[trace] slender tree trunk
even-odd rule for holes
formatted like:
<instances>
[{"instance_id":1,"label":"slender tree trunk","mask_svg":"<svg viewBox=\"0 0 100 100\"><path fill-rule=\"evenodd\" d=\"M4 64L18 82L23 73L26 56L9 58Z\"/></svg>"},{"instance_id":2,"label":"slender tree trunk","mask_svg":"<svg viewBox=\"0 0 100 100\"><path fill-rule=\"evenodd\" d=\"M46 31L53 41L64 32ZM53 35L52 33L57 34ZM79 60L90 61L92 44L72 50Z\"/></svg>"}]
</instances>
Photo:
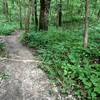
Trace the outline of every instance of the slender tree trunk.
<instances>
[{"instance_id":1,"label":"slender tree trunk","mask_svg":"<svg viewBox=\"0 0 100 100\"><path fill-rule=\"evenodd\" d=\"M57 5L57 10L56 21L56 25L57 27L61 27L62 25L62 0L58 1L60 2L56 1Z\"/></svg>"},{"instance_id":2,"label":"slender tree trunk","mask_svg":"<svg viewBox=\"0 0 100 100\"><path fill-rule=\"evenodd\" d=\"M35 21L34 19L35 11L35 6L34 1L36 0L32 0L32 24L34 24L34 20Z\"/></svg>"},{"instance_id":3,"label":"slender tree trunk","mask_svg":"<svg viewBox=\"0 0 100 100\"><path fill-rule=\"evenodd\" d=\"M51 0L40 0L40 8L41 6L40 11L39 25L39 30L42 30L47 31L48 30L48 26L49 18L48 19L49 15L50 4Z\"/></svg>"},{"instance_id":4,"label":"slender tree trunk","mask_svg":"<svg viewBox=\"0 0 100 100\"><path fill-rule=\"evenodd\" d=\"M34 5L35 13L35 27L37 31L38 26L38 22L37 9L37 2L38 1L34 0L34 3L35 7Z\"/></svg>"},{"instance_id":5,"label":"slender tree trunk","mask_svg":"<svg viewBox=\"0 0 100 100\"><path fill-rule=\"evenodd\" d=\"M88 46L88 35L89 25L89 21L90 9L90 0L86 0L86 2L85 7L86 5L85 10L85 23L84 36L84 47L87 48Z\"/></svg>"},{"instance_id":6,"label":"slender tree trunk","mask_svg":"<svg viewBox=\"0 0 100 100\"><path fill-rule=\"evenodd\" d=\"M60 0L58 11L59 21L58 19L59 25L60 27L62 24L62 0Z\"/></svg>"},{"instance_id":7,"label":"slender tree trunk","mask_svg":"<svg viewBox=\"0 0 100 100\"><path fill-rule=\"evenodd\" d=\"M20 24L19 22L20 26L20 30L21 29L23 28L22 21L22 9L21 4L21 0L19 0L19 12Z\"/></svg>"},{"instance_id":8,"label":"slender tree trunk","mask_svg":"<svg viewBox=\"0 0 100 100\"><path fill-rule=\"evenodd\" d=\"M26 13L25 24L25 29L27 33L29 31L30 23L31 11L31 5L32 7L31 3L32 5L32 0L29 0L29 2L28 9L26 9L27 11L26 10L27 15Z\"/></svg>"}]
</instances>

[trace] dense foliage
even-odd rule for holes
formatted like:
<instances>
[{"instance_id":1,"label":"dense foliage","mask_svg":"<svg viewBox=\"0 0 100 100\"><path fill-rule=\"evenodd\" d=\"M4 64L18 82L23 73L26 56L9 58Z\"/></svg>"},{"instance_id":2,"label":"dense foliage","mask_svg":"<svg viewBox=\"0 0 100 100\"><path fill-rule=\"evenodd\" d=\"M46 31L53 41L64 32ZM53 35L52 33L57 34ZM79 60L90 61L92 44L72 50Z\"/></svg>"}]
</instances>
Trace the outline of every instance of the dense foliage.
<instances>
[{"instance_id":1,"label":"dense foliage","mask_svg":"<svg viewBox=\"0 0 100 100\"><path fill-rule=\"evenodd\" d=\"M100 93L100 86L99 88L100 80L100 43L99 45L100 39L98 42L97 38L100 37L100 34L98 33L94 33L93 30L91 30L90 41L89 45L90 44L89 48L85 49L83 48L82 43L82 33L76 29L77 30L73 31L68 30L51 28L47 33L42 32L34 33L36 32L26 33L28 34L24 35L23 42L24 44L28 44L29 47L34 48L34 47L38 49L38 53L41 57L44 65L43 68L47 73L50 78L54 81L56 80L56 84L61 86L61 90L59 91L66 93L68 89L74 89L75 91L77 90L76 94L79 96L83 96L83 99L96 100L96 96L98 99L98 97Z\"/></svg>"},{"instance_id":2,"label":"dense foliage","mask_svg":"<svg viewBox=\"0 0 100 100\"><path fill-rule=\"evenodd\" d=\"M14 31L17 29L25 30L25 31L21 36L21 41L24 45L28 45L29 47L37 49L38 56L40 57L43 63L43 65L41 68L45 71L52 82L56 83L60 92L65 95L70 91L74 91L76 98L80 98L80 96L82 100L99 100L100 98L100 44L100 0L2 0L0 3L0 35L9 35ZM89 36L88 41L89 42L87 48L83 48L83 41L85 36L83 37L84 32L85 34L86 32ZM0 56L2 55L4 50L5 50L5 46L1 41L0 44ZM48 6L46 1L50 1ZM86 1L92 1L87 3L86 5ZM42 7L46 9L41 9ZM84 26L88 26L86 27L84 29ZM48 26L50 26L49 28L48 30ZM84 13L89 12L86 14ZM40 2L45 2L43 3ZM49 24L48 22L49 19ZM41 30L42 27L42 32Z\"/></svg>"}]
</instances>

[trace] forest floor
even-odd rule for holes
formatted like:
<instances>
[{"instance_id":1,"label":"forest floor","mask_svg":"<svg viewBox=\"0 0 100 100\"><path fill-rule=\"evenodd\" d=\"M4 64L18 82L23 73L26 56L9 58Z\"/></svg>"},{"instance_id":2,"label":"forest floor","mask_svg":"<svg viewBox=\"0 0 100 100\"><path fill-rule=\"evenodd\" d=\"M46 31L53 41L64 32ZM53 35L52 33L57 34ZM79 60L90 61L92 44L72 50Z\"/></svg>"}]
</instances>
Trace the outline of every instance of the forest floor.
<instances>
[{"instance_id":1,"label":"forest floor","mask_svg":"<svg viewBox=\"0 0 100 100\"><path fill-rule=\"evenodd\" d=\"M7 46L8 58L2 58L0 61L0 72L3 72L7 74L6 77L8 74L8 78L5 80L0 80L0 100L56 100L54 95L52 93L52 86L49 81L49 80L45 74L42 70L38 68L39 64L40 63L36 57L35 55L34 57L30 50L29 51L26 47L22 46L20 42L19 41L20 32L14 32L12 35L8 36L2 37L4 40Z\"/></svg>"}]
</instances>

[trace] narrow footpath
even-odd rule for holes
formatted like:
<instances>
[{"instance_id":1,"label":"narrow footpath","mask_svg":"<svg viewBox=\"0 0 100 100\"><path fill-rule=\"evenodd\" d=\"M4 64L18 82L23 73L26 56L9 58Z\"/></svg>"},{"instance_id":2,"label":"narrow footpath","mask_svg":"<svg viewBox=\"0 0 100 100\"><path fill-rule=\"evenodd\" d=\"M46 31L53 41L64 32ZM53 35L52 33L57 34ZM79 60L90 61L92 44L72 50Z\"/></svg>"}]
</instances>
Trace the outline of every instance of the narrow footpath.
<instances>
[{"instance_id":1,"label":"narrow footpath","mask_svg":"<svg viewBox=\"0 0 100 100\"><path fill-rule=\"evenodd\" d=\"M42 70L38 68L39 62L36 58L36 56L33 56L30 50L23 46L22 45L19 41L20 32L16 32L9 36L6 36L5 39L7 46L7 50L9 55L7 59L5 57L5 59L0 61L0 72L4 72L8 74L8 79L0 81L0 100L56 100L55 96L53 95L52 94L52 87L50 83L49 84L49 80L46 75Z\"/></svg>"}]
</instances>

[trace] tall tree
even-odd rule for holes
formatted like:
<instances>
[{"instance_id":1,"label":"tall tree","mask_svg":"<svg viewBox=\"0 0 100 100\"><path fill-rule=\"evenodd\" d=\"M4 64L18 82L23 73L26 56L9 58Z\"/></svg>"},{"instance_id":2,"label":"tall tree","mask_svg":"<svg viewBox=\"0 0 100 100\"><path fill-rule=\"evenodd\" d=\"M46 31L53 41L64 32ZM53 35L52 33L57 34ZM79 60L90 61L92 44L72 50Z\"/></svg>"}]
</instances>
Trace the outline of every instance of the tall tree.
<instances>
[{"instance_id":1,"label":"tall tree","mask_svg":"<svg viewBox=\"0 0 100 100\"><path fill-rule=\"evenodd\" d=\"M28 9L27 7L26 12L25 25L25 29L27 33L29 30L30 24L31 12L32 8L31 10L32 4L32 0L28 0Z\"/></svg>"},{"instance_id":2,"label":"tall tree","mask_svg":"<svg viewBox=\"0 0 100 100\"><path fill-rule=\"evenodd\" d=\"M37 31L38 26L38 22L37 9L37 2L38 1L34 0L34 4L35 16L35 25Z\"/></svg>"},{"instance_id":3,"label":"tall tree","mask_svg":"<svg viewBox=\"0 0 100 100\"><path fill-rule=\"evenodd\" d=\"M49 15L49 12L51 0L40 0L40 12L39 25L39 30L43 30L46 31L48 30L48 26L49 18L48 19Z\"/></svg>"},{"instance_id":4,"label":"tall tree","mask_svg":"<svg viewBox=\"0 0 100 100\"><path fill-rule=\"evenodd\" d=\"M58 26L61 26L62 24L62 0L60 0L59 4L58 5Z\"/></svg>"},{"instance_id":5,"label":"tall tree","mask_svg":"<svg viewBox=\"0 0 100 100\"><path fill-rule=\"evenodd\" d=\"M62 25L62 0L58 0L60 1L56 0L57 8L56 23L56 25L57 27Z\"/></svg>"},{"instance_id":6,"label":"tall tree","mask_svg":"<svg viewBox=\"0 0 100 100\"><path fill-rule=\"evenodd\" d=\"M85 3L85 22L84 35L84 47L87 48L88 44L88 35L89 25L89 21L90 9L90 0L86 0Z\"/></svg>"},{"instance_id":7,"label":"tall tree","mask_svg":"<svg viewBox=\"0 0 100 100\"><path fill-rule=\"evenodd\" d=\"M21 30L23 26L22 25L22 5L20 4L22 4L21 0L19 0L19 12L20 24L20 28Z\"/></svg>"}]
</instances>

